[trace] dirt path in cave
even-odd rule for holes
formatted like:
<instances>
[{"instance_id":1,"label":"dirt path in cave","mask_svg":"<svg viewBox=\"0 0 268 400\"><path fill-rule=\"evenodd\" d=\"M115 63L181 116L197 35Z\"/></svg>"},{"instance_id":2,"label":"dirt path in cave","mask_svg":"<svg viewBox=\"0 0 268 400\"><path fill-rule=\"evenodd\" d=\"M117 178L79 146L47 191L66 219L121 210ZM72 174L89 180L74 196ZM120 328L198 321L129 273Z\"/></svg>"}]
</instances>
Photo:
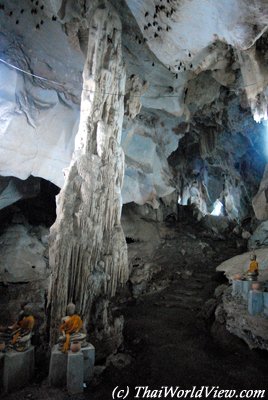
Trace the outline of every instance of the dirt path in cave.
<instances>
[{"instance_id":1,"label":"dirt path in cave","mask_svg":"<svg viewBox=\"0 0 268 400\"><path fill-rule=\"evenodd\" d=\"M129 304L122 309L125 319L125 351L133 357L133 363L121 370L110 366L104 373L102 383L91 392L91 398L95 400L111 398L110 394L115 386L119 385L123 388L129 385L133 395L135 386L148 386L153 389L159 389L162 385L172 386L179 386L186 389L190 389L194 386L218 386L222 389L268 389L268 381L267 366L268 356L267 352L251 351L244 342L230 334L224 327L217 327L216 336L211 334L214 312L211 318L204 318L208 310L205 303L213 297L215 288L222 283L223 278L221 274L215 273L215 269L223 260L231 257L238 253L232 240L228 241L208 241L218 252L210 259L205 259L205 264L197 263L191 265L192 275L183 277L174 274L173 282L167 288L160 292L145 296L134 303ZM173 256L172 248L169 248L169 260L176 268L176 260Z\"/></svg>"},{"instance_id":2,"label":"dirt path in cave","mask_svg":"<svg viewBox=\"0 0 268 400\"><path fill-rule=\"evenodd\" d=\"M158 388L163 385L178 385L186 389L195 386L210 385L222 388L251 389L268 389L267 370L268 356L264 353L249 350L246 345L226 332L222 333L224 337L217 342L213 339L207 326L199 313L207 299L207 295L211 288L211 273L207 273L195 273L193 277L186 281L177 281L162 293L148 296L144 302L127 308L124 313L126 320L125 335L127 343L127 348L134 357L133 364L120 371L115 368L109 368L104 375L102 385L94 390L94 399L108 399L112 389L118 385L124 386L129 385L133 388L137 386L149 386L153 388Z\"/></svg>"},{"instance_id":3,"label":"dirt path in cave","mask_svg":"<svg viewBox=\"0 0 268 400\"><path fill-rule=\"evenodd\" d=\"M218 250L211 259L205 259L205 264L195 263L187 268L193 275L180 275L175 273L177 267L174 255L178 245L174 241L174 249L168 248L170 266L168 273L172 275L173 279L170 285L162 291L147 295L137 300L121 305L120 312L125 316L125 343L122 352L131 357L132 362L122 369L110 366L105 370L97 384L87 389L83 395L75 396L70 396L64 391L48 388L46 382L35 384L18 392L2 398L12 400L24 399L41 400L78 400L82 399L101 400L109 400L114 387L118 386L122 388L129 386L132 393L128 398L133 398L135 386L148 386L153 389L157 389L163 386L179 386L186 389L190 389L194 386L218 386L222 389L268 389L267 368L268 355L266 352L250 351L246 345L237 338L231 335L224 329L218 330L216 338L211 335L212 319L204 319L204 306L207 300L213 297L214 290L221 282L223 276L215 273L215 268L220 262L233 256L238 252L233 243L221 241L207 241Z\"/></svg>"}]
</instances>

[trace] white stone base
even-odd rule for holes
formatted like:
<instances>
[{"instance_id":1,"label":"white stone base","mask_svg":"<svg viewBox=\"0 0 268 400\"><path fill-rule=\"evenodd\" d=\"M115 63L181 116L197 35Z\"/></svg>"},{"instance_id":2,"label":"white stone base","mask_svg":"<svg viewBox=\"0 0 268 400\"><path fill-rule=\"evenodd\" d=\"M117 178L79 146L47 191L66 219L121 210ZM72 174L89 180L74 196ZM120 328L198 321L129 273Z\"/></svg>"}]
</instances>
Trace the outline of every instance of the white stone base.
<instances>
[{"instance_id":1,"label":"white stone base","mask_svg":"<svg viewBox=\"0 0 268 400\"><path fill-rule=\"evenodd\" d=\"M88 344L86 347L82 348L80 352L76 353L69 352L67 353L63 353L58 349L58 345L55 345L52 350L51 355L49 373L49 385L59 387L67 386L69 394L79 393L78 388L81 388L81 383L88 383L93 375L93 371L95 360L95 349L92 344ZM74 368L72 366L77 364L80 367ZM76 382L74 386L72 382Z\"/></svg>"},{"instance_id":2,"label":"white stone base","mask_svg":"<svg viewBox=\"0 0 268 400\"><path fill-rule=\"evenodd\" d=\"M29 349L23 352L9 351L0 355L0 363L2 366L2 372L1 376L2 386L4 393L8 393L14 390L21 388L26 385L32 378L34 374L35 357L34 356L34 348L32 345Z\"/></svg>"}]
</instances>

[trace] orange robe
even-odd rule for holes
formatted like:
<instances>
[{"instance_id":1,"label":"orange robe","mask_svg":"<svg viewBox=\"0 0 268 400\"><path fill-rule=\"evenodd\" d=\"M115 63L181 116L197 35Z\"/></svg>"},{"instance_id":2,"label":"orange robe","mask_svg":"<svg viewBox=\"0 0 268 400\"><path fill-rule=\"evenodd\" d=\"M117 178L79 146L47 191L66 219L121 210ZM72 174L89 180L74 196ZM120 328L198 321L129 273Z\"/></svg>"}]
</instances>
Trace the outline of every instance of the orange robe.
<instances>
[{"instance_id":1,"label":"orange robe","mask_svg":"<svg viewBox=\"0 0 268 400\"><path fill-rule=\"evenodd\" d=\"M64 323L60 326L60 330L61 332L65 332L66 338L65 342L63 346L63 352L67 352L69 350L70 346L70 335L76 333L78 333L81 329L83 325L83 323L79 315L74 315L69 317L68 317Z\"/></svg>"},{"instance_id":2,"label":"orange robe","mask_svg":"<svg viewBox=\"0 0 268 400\"><path fill-rule=\"evenodd\" d=\"M32 331L34 327L35 321L34 317L30 315L31 316L23 317L17 324L19 329L15 334L12 339L12 342L11 342L13 345L17 343L18 339L20 338L22 333L26 332L30 332Z\"/></svg>"}]
</instances>

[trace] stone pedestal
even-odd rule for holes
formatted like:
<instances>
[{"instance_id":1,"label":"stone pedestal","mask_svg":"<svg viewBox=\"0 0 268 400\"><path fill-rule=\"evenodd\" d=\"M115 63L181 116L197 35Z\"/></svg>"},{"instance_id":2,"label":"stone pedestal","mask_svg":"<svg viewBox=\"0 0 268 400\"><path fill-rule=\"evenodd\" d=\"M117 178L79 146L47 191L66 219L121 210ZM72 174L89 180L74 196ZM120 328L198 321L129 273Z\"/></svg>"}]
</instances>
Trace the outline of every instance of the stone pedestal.
<instances>
[{"instance_id":1,"label":"stone pedestal","mask_svg":"<svg viewBox=\"0 0 268 400\"><path fill-rule=\"evenodd\" d=\"M69 352L68 354L67 369L67 389L69 394L78 394L83 392L84 372L84 359L83 355L81 351L80 351L76 353Z\"/></svg>"},{"instance_id":2,"label":"stone pedestal","mask_svg":"<svg viewBox=\"0 0 268 400\"><path fill-rule=\"evenodd\" d=\"M263 296L264 308L264 313L268 318L268 292L263 292Z\"/></svg>"},{"instance_id":3,"label":"stone pedestal","mask_svg":"<svg viewBox=\"0 0 268 400\"><path fill-rule=\"evenodd\" d=\"M35 361L34 354L34 348L32 345L29 349L24 352L11 351L4 353L1 357L0 364L3 363L3 371L2 380L3 392L7 393L20 388L26 385L34 375L34 365Z\"/></svg>"},{"instance_id":4,"label":"stone pedestal","mask_svg":"<svg viewBox=\"0 0 268 400\"><path fill-rule=\"evenodd\" d=\"M95 349L92 344L88 344L86 347L82 348L80 352L76 353L69 352L67 353L63 353L58 349L58 345L55 345L52 350L51 355L49 373L49 382L51 386L62 387L67 386L69 394L76 394L81 392L81 381L82 383L82 392L83 390L83 382L88 383L92 377L95 360Z\"/></svg>"},{"instance_id":5,"label":"stone pedestal","mask_svg":"<svg viewBox=\"0 0 268 400\"><path fill-rule=\"evenodd\" d=\"M82 353L83 353L84 363L84 382L87 383L88 383L93 376L93 373L95 361L95 349L93 345L89 343L87 347L81 349Z\"/></svg>"},{"instance_id":6,"label":"stone pedestal","mask_svg":"<svg viewBox=\"0 0 268 400\"><path fill-rule=\"evenodd\" d=\"M4 374L4 353L0 352L0 378L1 376L0 383L0 394L3 389L3 380L2 378Z\"/></svg>"},{"instance_id":7,"label":"stone pedestal","mask_svg":"<svg viewBox=\"0 0 268 400\"><path fill-rule=\"evenodd\" d=\"M232 285L232 296L240 296L242 295L243 287L243 281L241 280L233 280Z\"/></svg>"},{"instance_id":8,"label":"stone pedestal","mask_svg":"<svg viewBox=\"0 0 268 400\"><path fill-rule=\"evenodd\" d=\"M248 300L248 311L250 315L256 315L262 313L264 308L263 303L263 292L250 290Z\"/></svg>"},{"instance_id":9,"label":"stone pedestal","mask_svg":"<svg viewBox=\"0 0 268 400\"><path fill-rule=\"evenodd\" d=\"M58 350L58 345L55 345L52 350L51 354L49 372L49 384L52 386L59 387L66 386L67 366L67 361L68 353L65 354Z\"/></svg>"},{"instance_id":10,"label":"stone pedestal","mask_svg":"<svg viewBox=\"0 0 268 400\"><path fill-rule=\"evenodd\" d=\"M249 292L251 289L252 285L252 281L244 280L246 281L242 281L242 295L243 299L247 301L248 299Z\"/></svg>"}]
</instances>

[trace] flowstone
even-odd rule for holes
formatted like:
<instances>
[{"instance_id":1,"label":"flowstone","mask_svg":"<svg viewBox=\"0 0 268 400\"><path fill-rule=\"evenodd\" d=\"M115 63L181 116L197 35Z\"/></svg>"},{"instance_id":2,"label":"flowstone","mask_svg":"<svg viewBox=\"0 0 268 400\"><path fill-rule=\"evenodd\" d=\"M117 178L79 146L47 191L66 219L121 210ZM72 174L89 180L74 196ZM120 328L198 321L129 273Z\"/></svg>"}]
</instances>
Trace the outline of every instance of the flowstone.
<instances>
[{"instance_id":1,"label":"flowstone","mask_svg":"<svg viewBox=\"0 0 268 400\"><path fill-rule=\"evenodd\" d=\"M96 8L92 12L89 23L89 33L87 55L83 73L83 90L81 100L80 126L75 141L75 149L70 167L66 173L66 180L58 199L56 223L51 227L50 244L50 261L52 272L52 284L49 298L51 306L51 344L56 343L57 327L69 301L76 303L78 313L87 326L91 315L92 304L100 295L109 297L114 295L119 284L125 283L128 277L127 248L121 224L121 189L124 171L124 156L120 146L121 133L124 110L123 97L125 82L125 74L121 46L121 20L108 1L103 8L103 2L96 0Z\"/></svg>"}]
</instances>

